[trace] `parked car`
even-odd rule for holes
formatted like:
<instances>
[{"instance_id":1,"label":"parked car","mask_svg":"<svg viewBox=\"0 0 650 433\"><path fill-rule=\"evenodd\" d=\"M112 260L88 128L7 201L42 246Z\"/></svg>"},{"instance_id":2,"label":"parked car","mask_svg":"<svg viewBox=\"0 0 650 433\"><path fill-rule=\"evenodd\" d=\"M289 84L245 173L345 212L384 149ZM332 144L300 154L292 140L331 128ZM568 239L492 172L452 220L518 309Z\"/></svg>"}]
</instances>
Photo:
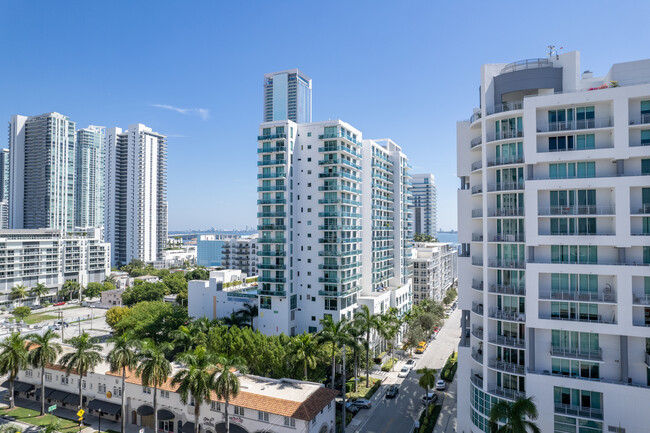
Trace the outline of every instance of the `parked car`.
<instances>
[{"instance_id":1,"label":"parked car","mask_svg":"<svg viewBox=\"0 0 650 433\"><path fill-rule=\"evenodd\" d=\"M66 302L56 302L58 303L54 303L53 306L62 306L66 304Z\"/></svg>"},{"instance_id":2,"label":"parked car","mask_svg":"<svg viewBox=\"0 0 650 433\"><path fill-rule=\"evenodd\" d=\"M438 398L438 395L433 392L431 392L422 398L422 400L423 404L427 404L427 402L431 404L436 402Z\"/></svg>"},{"instance_id":3,"label":"parked car","mask_svg":"<svg viewBox=\"0 0 650 433\"><path fill-rule=\"evenodd\" d=\"M352 413L353 415L359 412L360 408L352 404L352 402L346 402L346 411Z\"/></svg>"},{"instance_id":4,"label":"parked car","mask_svg":"<svg viewBox=\"0 0 650 433\"><path fill-rule=\"evenodd\" d=\"M360 398L351 402L352 405L361 408L367 409L371 408L371 401L366 399Z\"/></svg>"},{"instance_id":5,"label":"parked car","mask_svg":"<svg viewBox=\"0 0 650 433\"><path fill-rule=\"evenodd\" d=\"M39 310L45 307L42 305L34 305L29 308L33 311L38 310Z\"/></svg>"},{"instance_id":6,"label":"parked car","mask_svg":"<svg viewBox=\"0 0 650 433\"><path fill-rule=\"evenodd\" d=\"M403 378L407 377L410 371L410 368L406 367L403 367L398 374L398 377Z\"/></svg>"},{"instance_id":7,"label":"parked car","mask_svg":"<svg viewBox=\"0 0 650 433\"><path fill-rule=\"evenodd\" d=\"M438 390L445 390L446 388L446 382L443 380L438 380L436 383L435 389Z\"/></svg>"},{"instance_id":8,"label":"parked car","mask_svg":"<svg viewBox=\"0 0 650 433\"><path fill-rule=\"evenodd\" d=\"M416 364L416 363L414 359L410 359L406 362L405 367L406 367L410 369L414 369Z\"/></svg>"},{"instance_id":9,"label":"parked car","mask_svg":"<svg viewBox=\"0 0 650 433\"><path fill-rule=\"evenodd\" d=\"M399 391L399 387L396 385L391 385L387 390L386 394L386 398L390 398L390 399L394 398L398 395Z\"/></svg>"}]
</instances>

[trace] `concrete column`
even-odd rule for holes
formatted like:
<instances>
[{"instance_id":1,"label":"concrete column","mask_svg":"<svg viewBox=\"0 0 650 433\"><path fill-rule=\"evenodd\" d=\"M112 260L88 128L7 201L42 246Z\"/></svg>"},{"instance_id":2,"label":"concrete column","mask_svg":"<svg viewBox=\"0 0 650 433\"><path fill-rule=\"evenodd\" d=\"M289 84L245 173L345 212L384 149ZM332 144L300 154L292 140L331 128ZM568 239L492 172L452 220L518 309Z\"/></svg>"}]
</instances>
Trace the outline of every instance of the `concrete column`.
<instances>
[{"instance_id":1,"label":"concrete column","mask_svg":"<svg viewBox=\"0 0 650 433\"><path fill-rule=\"evenodd\" d=\"M629 377L628 364L628 337L621 334L620 339L620 381L627 382Z\"/></svg>"},{"instance_id":2,"label":"concrete column","mask_svg":"<svg viewBox=\"0 0 650 433\"><path fill-rule=\"evenodd\" d=\"M527 348L529 361L528 364L528 369L534 372L535 368L535 328L528 328L529 333L528 346Z\"/></svg>"}]
</instances>

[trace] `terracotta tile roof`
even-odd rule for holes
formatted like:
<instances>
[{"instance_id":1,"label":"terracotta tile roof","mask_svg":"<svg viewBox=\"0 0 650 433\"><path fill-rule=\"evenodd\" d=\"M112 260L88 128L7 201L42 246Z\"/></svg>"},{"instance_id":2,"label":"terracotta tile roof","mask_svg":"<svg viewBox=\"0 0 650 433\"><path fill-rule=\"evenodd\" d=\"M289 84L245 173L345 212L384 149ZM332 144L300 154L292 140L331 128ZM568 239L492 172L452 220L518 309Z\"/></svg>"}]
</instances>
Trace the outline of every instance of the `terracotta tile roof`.
<instances>
[{"instance_id":1,"label":"terracotta tile roof","mask_svg":"<svg viewBox=\"0 0 650 433\"><path fill-rule=\"evenodd\" d=\"M302 402L274 397L246 391L241 389L237 397L231 398L229 404L246 408L294 418L308 421L312 419L338 395L339 391L323 387L318 387L307 399ZM126 377L126 382L139 385L143 384L140 378L133 370L127 370ZM157 389L173 392L177 392L179 385L172 385L172 379L171 377ZM224 402L226 400L217 398L216 392L212 392L211 401ZM107 372L106 375L121 377L121 373L111 372Z\"/></svg>"}]
</instances>

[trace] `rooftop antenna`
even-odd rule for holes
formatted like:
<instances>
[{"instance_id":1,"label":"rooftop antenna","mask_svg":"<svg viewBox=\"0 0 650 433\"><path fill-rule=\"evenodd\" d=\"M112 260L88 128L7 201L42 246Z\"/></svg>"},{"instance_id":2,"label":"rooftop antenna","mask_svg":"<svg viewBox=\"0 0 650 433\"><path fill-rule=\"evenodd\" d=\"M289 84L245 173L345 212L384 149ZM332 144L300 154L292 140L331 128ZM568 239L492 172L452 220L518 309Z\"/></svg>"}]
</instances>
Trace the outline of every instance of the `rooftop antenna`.
<instances>
[{"instance_id":1,"label":"rooftop antenna","mask_svg":"<svg viewBox=\"0 0 650 433\"><path fill-rule=\"evenodd\" d=\"M548 56L551 57L554 55L556 55L556 50L554 45L548 45L547 48L549 49Z\"/></svg>"}]
</instances>

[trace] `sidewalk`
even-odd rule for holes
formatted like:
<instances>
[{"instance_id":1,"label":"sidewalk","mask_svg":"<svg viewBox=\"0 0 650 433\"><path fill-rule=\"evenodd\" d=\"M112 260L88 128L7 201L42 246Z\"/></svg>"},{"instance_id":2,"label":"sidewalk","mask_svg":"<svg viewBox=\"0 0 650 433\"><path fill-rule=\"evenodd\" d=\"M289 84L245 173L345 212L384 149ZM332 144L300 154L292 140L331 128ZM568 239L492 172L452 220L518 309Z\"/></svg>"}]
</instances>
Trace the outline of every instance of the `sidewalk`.
<instances>
[{"instance_id":1,"label":"sidewalk","mask_svg":"<svg viewBox=\"0 0 650 433\"><path fill-rule=\"evenodd\" d=\"M442 402L442 408L435 427L434 428L434 433L452 433L456 432L457 424L457 409L456 405L457 391L457 373L444 394Z\"/></svg>"}]
</instances>

